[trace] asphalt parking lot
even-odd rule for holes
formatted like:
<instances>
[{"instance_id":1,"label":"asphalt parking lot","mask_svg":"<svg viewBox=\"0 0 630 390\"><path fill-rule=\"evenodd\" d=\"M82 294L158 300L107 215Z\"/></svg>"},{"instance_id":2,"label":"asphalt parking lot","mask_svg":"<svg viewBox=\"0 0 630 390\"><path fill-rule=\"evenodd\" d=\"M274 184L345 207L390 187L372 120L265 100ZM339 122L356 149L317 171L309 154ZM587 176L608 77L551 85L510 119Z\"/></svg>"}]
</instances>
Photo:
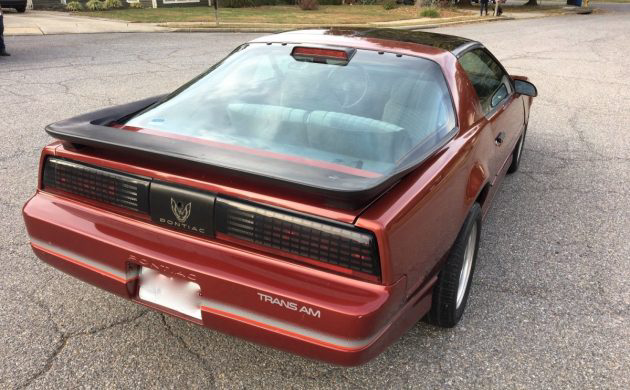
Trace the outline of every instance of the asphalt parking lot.
<instances>
[{"instance_id":1,"label":"asphalt parking lot","mask_svg":"<svg viewBox=\"0 0 630 390\"><path fill-rule=\"evenodd\" d=\"M0 59L0 260L0 388L55 388L78 387L107 388L443 388L630 388L630 78L630 23L627 14L612 13L471 25L435 30L482 40L513 74L527 75L538 87L539 95L534 104L520 173L507 177L485 224L471 299L462 323L453 330L442 330L420 323L371 363L355 368L339 368L297 357L226 336L137 306L76 280L38 261L30 249L19 209L35 189L39 151L50 140L43 130L45 124L107 105L117 104L172 90L217 61L239 43L255 36L250 34L96 34L6 38L12 57Z\"/></svg>"}]
</instances>

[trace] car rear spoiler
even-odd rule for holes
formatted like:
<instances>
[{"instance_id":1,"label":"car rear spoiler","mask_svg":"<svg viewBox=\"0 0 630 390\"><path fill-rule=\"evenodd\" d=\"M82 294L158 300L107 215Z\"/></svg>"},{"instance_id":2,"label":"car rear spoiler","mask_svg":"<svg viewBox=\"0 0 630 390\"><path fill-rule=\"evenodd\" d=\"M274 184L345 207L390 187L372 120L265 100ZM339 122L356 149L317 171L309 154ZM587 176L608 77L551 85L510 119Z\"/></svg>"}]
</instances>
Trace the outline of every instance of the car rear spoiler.
<instances>
[{"instance_id":1,"label":"car rear spoiler","mask_svg":"<svg viewBox=\"0 0 630 390\"><path fill-rule=\"evenodd\" d=\"M46 131L51 137L77 145L124 152L159 160L169 159L175 164L186 166L193 165L212 172L212 174L230 177L276 188L284 193L297 195L327 206L350 210L357 210L362 208L397 182L409 169L389 176L363 177L321 167L315 167L286 160L278 160L255 154L237 153L229 149L209 146L203 143L185 140L177 140L152 134L112 127L111 123L118 123L160 101L166 96L157 96L130 103L111 107L57 122L47 126ZM289 171L292 176L302 178L298 181L287 179ZM254 171L259 168L264 166L264 171Z\"/></svg>"}]
</instances>

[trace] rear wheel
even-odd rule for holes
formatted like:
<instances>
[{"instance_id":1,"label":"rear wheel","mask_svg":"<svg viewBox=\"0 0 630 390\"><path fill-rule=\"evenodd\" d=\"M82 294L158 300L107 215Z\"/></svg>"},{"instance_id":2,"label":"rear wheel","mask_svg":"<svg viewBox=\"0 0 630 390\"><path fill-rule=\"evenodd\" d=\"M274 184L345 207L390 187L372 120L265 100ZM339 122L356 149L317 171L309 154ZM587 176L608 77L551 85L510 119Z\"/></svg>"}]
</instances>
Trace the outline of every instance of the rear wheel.
<instances>
[{"instance_id":1,"label":"rear wheel","mask_svg":"<svg viewBox=\"0 0 630 390\"><path fill-rule=\"evenodd\" d=\"M481 227L481 207L475 202L450 252L446 263L438 275L438 279L433 291L432 304L428 318L430 322L441 327L453 327L459 322L466 307L475 266Z\"/></svg>"},{"instance_id":2,"label":"rear wheel","mask_svg":"<svg viewBox=\"0 0 630 390\"><path fill-rule=\"evenodd\" d=\"M19 13L24 13L26 9L26 5L22 6L16 7L16 11Z\"/></svg>"},{"instance_id":3,"label":"rear wheel","mask_svg":"<svg viewBox=\"0 0 630 390\"><path fill-rule=\"evenodd\" d=\"M526 133L527 129L525 129L522 134L517 143L512 154L513 159L511 164L507 172L509 174L516 172L519 168L520 163L525 140Z\"/></svg>"}]
</instances>

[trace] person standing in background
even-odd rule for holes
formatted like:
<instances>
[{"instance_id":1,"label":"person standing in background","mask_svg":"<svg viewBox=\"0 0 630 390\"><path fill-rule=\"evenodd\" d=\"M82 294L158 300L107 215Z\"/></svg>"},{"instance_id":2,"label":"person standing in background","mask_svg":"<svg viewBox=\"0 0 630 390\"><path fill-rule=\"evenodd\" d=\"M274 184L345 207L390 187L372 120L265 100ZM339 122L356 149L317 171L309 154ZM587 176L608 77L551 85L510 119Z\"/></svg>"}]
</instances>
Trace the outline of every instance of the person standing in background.
<instances>
[{"instance_id":1,"label":"person standing in background","mask_svg":"<svg viewBox=\"0 0 630 390\"><path fill-rule=\"evenodd\" d=\"M489 0L479 0L480 6L480 16L483 16L484 7L485 9L485 13L487 17L488 13L488 6Z\"/></svg>"},{"instance_id":2,"label":"person standing in background","mask_svg":"<svg viewBox=\"0 0 630 390\"><path fill-rule=\"evenodd\" d=\"M1 8L0 9L0 56L10 56L10 54L6 52L6 48L4 42L3 34L4 30L3 20L3 16Z\"/></svg>"}]
</instances>

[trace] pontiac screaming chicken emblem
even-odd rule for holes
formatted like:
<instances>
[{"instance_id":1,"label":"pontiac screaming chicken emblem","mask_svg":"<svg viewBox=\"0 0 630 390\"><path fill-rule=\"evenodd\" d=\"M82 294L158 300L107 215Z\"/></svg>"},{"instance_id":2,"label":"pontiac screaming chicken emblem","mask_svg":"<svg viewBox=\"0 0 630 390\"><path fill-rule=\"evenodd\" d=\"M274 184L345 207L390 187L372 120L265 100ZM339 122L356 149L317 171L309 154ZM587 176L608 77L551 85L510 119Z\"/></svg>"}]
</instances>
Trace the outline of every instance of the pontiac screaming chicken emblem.
<instances>
[{"instance_id":1,"label":"pontiac screaming chicken emblem","mask_svg":"<svg viewBox=\"0 0 630 390\"><path fill-rule=\"evenodd\" d=\"M181 202L177 202L171 197L170 202L172 211L177 220L181 223L185 223L189 217L191 212L191 207L192 207L190 202L184 206Z\"/></svg>"}]
</instances>

